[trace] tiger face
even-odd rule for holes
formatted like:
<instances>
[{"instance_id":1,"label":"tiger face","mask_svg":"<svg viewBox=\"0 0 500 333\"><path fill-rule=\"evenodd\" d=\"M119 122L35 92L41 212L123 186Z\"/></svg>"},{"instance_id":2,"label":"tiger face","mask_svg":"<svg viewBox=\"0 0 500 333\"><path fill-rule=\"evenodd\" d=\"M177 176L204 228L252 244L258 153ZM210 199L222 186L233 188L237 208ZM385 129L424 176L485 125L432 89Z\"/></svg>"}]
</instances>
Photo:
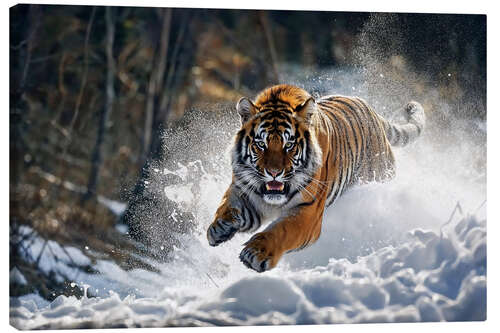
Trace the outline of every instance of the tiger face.
<instances>
[{"instance_id":1,"label":"tiger face","mask_svg":"<svg viewBox=\"0 0 500 333\"><path fill-rule=\"evenodd\" d=\"M302 102L298 105L282 100L269 100L259 101L255 104L246 98L242 98L237 105L237 109L241 117L242 126L236 137L236 144L233 150L232 163L235 182L245 196L256 195L269 205L278 206L284 205L294 196L307 186L319 163L321 152L313 133L309 130L311 117L315 110L315 101L309 96L304 96Z\"/></svg>"}]
</instances>

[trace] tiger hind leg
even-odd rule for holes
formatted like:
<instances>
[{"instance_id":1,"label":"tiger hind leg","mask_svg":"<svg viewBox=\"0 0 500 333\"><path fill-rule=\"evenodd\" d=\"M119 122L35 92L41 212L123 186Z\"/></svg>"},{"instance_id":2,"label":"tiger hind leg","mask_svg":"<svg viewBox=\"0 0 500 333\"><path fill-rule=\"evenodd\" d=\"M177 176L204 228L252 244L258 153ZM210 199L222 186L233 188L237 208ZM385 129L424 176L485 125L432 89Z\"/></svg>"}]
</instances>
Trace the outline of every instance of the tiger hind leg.
<instances>
[{"instance_id":1,"label":"tiger hind leg","mask_svg":"<svg viewBox=\"0 0 500 333\"><path fill-rule=\"evenodd\" d=\"M416 140L421 134L425 126L425 113L422 105L415 101L411 101L404 107L407 124L393 124L384 120L384 126L387 138L392 146L404 146Z\"/></svg>"}]
</instances>

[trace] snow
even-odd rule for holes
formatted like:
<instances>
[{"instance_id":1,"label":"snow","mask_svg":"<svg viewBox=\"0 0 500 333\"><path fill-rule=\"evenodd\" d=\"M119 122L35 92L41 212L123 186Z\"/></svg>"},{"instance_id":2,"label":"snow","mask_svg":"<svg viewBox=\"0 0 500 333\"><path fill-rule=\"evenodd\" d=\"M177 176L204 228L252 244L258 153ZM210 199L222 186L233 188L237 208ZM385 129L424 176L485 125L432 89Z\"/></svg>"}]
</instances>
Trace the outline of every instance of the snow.
<instances>
[{"instance_id":1,"label":"snow","mask_svg":"<svg viewBox=\"0 0 500 333\"><path fill-rule=\"evenodd\" d=\"M99 203L103 204L105 206L114 214L118 216L121 216L125 211L127 207L127 204L125 203L109 199L103 196L99 195L98 195L97 199Z\"/></svg>"},{"instance_id":2,"label":"snow","mask_svg":"<svg viewBox=\"0 0 500 333\"><path fill-rule=\"evenodd\" d=\"M25 285L27 284L27 280L26 279L23 275L17 268L18 267L13 267L10 272L9 275L9 280L10 284L16 283L20 285Z\"/></svg>"},{"instance_id":3,"label":"snow","mask_svg":"<svg viewBox=\"0 0 500 333\"><path fill-rule=\"evenodd\" d=\"M194 195L192 191L193 183L183 185L179 185L167 186L164 188L164 192L167 198L178 203L183 207L190 203L194 200Z\"/></svg>"},{"instance_id":4,"label":"snow","mask_svg":"<svg viewBox=\"0 0 500 333\"><path fill-rule=\"evenodd\" d=\"M76 192L82 194L86 193L87 189L84 186L78 185L66 180L62 180L54 175L44 171L40 169L35 169L37 173L51 183L62 184L63 187L71 191ZM126 203L110 199L101 195L97 195L97 201L109 209L114 215L120 216L124 213L127 207ZM44 189L39 190L46 194Z\"/></svg>"},{"instance_id":5,"label":"snow","mask_svg":"<svg viewBox=\"0 0 500 333\"><path fill-rule=\"evenodd\" d=\"M241 278L229 279L214 276L220 288L210 284L201 289L201 284L208 282L201 277L190 279L173 287L164 287L162 292L146 297L138 297L131 294L124 296L112 290L98 297L82 298L59 296L50 304L30 295L11 300L11 324L22 329L48 328L117 327L148 327L172 325L247 325L272 324L324 324L339 323L485 320L486 308L486 244L485 221L468 215L452 228L442 235L436 232L416 229L406 234L406 241L395 247L384 247L353 262L346 259L330 259L326 265L306 269L292 270L283 265L265 274L247 272ZM128 274L115 267L116 272L107 272L111 276L118 274Z\"/></svg>"}]
</instances>

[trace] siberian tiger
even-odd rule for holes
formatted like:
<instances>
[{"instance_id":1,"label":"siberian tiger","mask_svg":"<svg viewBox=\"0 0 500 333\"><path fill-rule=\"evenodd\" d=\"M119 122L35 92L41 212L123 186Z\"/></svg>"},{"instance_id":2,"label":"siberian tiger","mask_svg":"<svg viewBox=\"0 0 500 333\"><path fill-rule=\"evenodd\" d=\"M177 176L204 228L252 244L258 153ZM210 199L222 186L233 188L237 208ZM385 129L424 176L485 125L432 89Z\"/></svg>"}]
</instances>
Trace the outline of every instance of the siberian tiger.
<instances>
[{"instance_id":1,"label":"siberian tiger","mask_svg":"<svg viewBox=\"0 0 500 333\"><path fill-rule=\"evenodd\" d=\"M394 157L390 146L403 146L416 139L424 129L425 115L422 106L416 102L410 102L405 107L407 123L403 125L391 124L372 110L365 101L358 97L326 96L316 100L303 89L288 85L278 85L266 89L257 96L254 102L243 96L235 106L241 118L241 129L237 132L231 153L233 174L231 184L223 197L214 219L206 233L210 245L215 246L232 238L236 232L252 232L259 228L262 222L272 221L267 228L251 237L238 257L248 267L259 273L274 268L283 254L306 247L316 241L320 235L324 209L333 203L347 189L354 184L392 179L394 172Z\"/></svg>"}]
</instances>

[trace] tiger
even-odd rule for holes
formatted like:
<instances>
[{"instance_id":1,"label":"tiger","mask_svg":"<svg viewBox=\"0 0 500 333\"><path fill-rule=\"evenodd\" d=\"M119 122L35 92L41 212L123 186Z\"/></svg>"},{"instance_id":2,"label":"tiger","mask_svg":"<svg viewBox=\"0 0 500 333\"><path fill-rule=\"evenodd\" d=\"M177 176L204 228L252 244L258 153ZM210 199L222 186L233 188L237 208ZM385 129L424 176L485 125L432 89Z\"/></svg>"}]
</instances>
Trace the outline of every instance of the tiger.
<instances>
[{"instance_id":1,"label":"tiger","mask_svg":"<svg viewBox=\"0 0 500 333\"><path fill-rule=\"evenodd\" d=\"M207 232L208 245L215 246L231 239L237 232L255 232L265 221L270 223L264 230L253 235L243 246L239 258L244 265L257 272L264 272L274 268L285 253L300 250L314 243L320 236L324 209L331 205L348 189L354 185L375 181L382 182L392 179L395 174L395 159L391 147L396 146L405 146L419 137L424 129L425 115L423 107L417 102L411 101L404 107L406 123L402 124L391 123L375 112L362 98L337 95L329 95L316 99L304 89L292 85L282 84L263 89L253 101L246 97L241 97L236 106L241 122L241 128L237 131L231 151L232 182L224 195Z\"/></svg>"}]
</instances>

